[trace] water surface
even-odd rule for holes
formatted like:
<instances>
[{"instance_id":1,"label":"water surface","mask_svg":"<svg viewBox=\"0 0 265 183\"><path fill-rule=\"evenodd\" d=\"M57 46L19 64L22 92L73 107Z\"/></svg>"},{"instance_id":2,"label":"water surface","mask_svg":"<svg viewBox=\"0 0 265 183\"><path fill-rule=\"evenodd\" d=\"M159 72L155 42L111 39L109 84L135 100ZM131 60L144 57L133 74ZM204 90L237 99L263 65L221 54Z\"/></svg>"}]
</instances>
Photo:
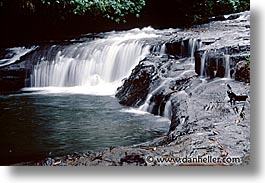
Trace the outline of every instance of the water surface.
<instances>
[{"instance_id":1,"label":"water surface","mask_svg":"<svg viewBox=\"0 0 265 183\"><path fill-rule=\"evenodd\" d=\"M0 160L1 164L9 164L27 161L37 160L51 156L60 156L75 152L82 152L102 150L111 146L127 146L142 143L153 139L166 133L169 127L169 122L166 118L157 117L147 113L143 113L135 111L120 105L115 97L109 96L96 96L77 94L59 94L57 93L43 94L32 92L34 93L28 93L5 96L0 96L0 119L1 143Z\"/></svg>"}]
</instances>

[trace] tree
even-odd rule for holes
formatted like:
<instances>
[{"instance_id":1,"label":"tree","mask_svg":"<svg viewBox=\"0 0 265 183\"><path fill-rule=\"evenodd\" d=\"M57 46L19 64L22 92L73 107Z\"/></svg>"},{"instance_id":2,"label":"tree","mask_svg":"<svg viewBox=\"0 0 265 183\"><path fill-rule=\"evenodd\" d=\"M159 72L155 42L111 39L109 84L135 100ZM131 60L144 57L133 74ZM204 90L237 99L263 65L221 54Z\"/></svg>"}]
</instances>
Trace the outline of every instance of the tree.
<instances>
[{"instance_id":1,"label":"tree","mask_svg":"<svg viewBox=\"0 0 265 183\"><path fill-rule=\"evenodd\" d=\"M250 0L217 0L219 1L213 0L207 0L206 6L208 10L209 15L212 16L226 14L238 12L245 11L250 9Z\"/></svg>"},{"instance_id":2,"label":"tree","mask_svg":"<svg viewBox=\"0 0 265 183\"><path fill-rule=\"evenodd\" d=\"M109 19L113 20L118 23L122 21L126 23L126 16L130 14L134 14L136 17L140 17L140 12L145 5L145 0L41 0L42 4L50 8L56 9L64 15L65 13L69 14L81 15L85 15L89 14L95 16L102 16Z\"/></svg>"}]
</instances>

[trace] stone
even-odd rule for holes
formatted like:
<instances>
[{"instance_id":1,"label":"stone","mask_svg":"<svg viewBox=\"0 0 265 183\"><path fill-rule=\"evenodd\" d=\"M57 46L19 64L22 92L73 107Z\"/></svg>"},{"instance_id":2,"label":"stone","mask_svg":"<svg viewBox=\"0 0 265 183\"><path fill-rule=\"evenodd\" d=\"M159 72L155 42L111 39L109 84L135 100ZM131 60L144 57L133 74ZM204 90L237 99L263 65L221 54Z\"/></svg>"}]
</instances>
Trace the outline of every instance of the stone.
<instances>
[{"instance_id":1,"label":"stone","mask_svg":"<svg viewBox=\"0 0 265 183\"><path fill-rule=\"evenodd\" d=\"M54 163L55 162L54 159L50 158L47 158L42 164L41 162L42 166L52 166Z\"/></svg>"},{"instance_id":2,"label":"stone","mask_svg":"<svg viewBox=\"0 0 265 183\"><path fill-rule=\"evenodd\" d=\"M250 70L249 63L248 63L245 61L241 61L237 63L235 69L235 80L242 81L248 83L250 82Z\"/></svg>"}]
</instances>

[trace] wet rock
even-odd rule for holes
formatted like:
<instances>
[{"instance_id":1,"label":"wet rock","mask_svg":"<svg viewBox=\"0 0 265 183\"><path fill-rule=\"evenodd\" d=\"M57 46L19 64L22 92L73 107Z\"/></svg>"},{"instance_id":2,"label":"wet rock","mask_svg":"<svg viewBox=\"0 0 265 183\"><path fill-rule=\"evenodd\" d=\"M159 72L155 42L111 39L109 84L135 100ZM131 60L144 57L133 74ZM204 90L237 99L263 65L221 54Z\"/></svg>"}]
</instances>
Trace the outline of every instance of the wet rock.
<instances>
[{"instance_id":1,"label":"wet rock","mask_svg":"<svg viewBox=\"0 0 265 183\"><path fill-rule=\"evenodd\" d=\"M218 77L228 77L227 73L224 71L228 69L231 70L230 77L234 78L235 68L236 65L239 61L244 60L249 57L250 53L250 29L249 12L245 12L241 14L234 14L227 17L227 21L212 22L206 25L205 26L205 32L199 35L202 45L195 53L195 70L197 74L202 74L202 71L206 77L207 76L211 78ZM229 57L229 63L224 63L226 57ZM242 17L238 19L234 19L237 17ZM244 19L246 21L240 21Z\"/></svg>"},{"instance_id":2,"label":"wet rock","mask_svg":"<svg viewBox=\"0 0 265 183\"><path fill-rule=\"evenodd\" d=\"M174 55L176 59L176 57L182 58L180 57L185 57L189 56L189 49L188 51L189 45L189 39L185 38L182 38L178 39L174 39L171 41L166 43L166 49L168 54L170 55Z\"/></svg>"},{"instance_id":3,"label":"wet rock","mask_svg":"<svg viewBox=\"0 0 265 183\"><path fill-rule=\"evenodd\" d=\"M210 16L209 21L221 21L226 20L225 16L224 15L221 15L217 16L211 17Z\"/></svg>"},{"instance_id":4,"label":"wet rock","mask_svg":"<svg viewBox=\"0 0 265 183\"><path fill-rule=\"evenodd\" d=\"M188 95L186 92L182 91L183 92L174 93L172 96L172 101L171 99L172 107L172 112L171 123L169 131L169 133L175 130L177 126L181 125L179 124L184 124L188 118L187 110L188 100Z\"/></svg>"},{"instance_id":5,"label":"wet rock","mask_svg":"<svg viewBox=\"0 0 265 183\"><path fill-rule=\"evenodd\" d=\"M248 63L245 61L241 61L237 63L235 69L235 79L239 81L242 81L248 83L250 82L250 70L249 63Z\"/></svg>"},{"instance_id":6,"label":"wet rock","mask_svg":"<svg viewBox=\"0 0 265 183\"><path fill-rule=\"evenodd\" d=\"M147 96L149 91L149 87L152 81L152 78L155 71L155 67L152 65L147 65L139 64L132 72L131 76L127 79L125 81L123 85L117 89L117 92L115 96L118 98L120 103L124 105L133 106L138 106L142 104L144 100Z\"/></svg>"},{"instance_id":7,"label":"wet rock","mask_svg":"<svg viewBox=\"0 0 265 183\"><path fill-rule=\"evenodd\" d=\"M132 164L130 163L136 163L136 165L139 164L145 164L145 161L143 157L142 157L138 154L130 154L132 155L127 155L122 158L121 158L120 162L122 166L124 163Z\"/></svg>"},{"instance_id":8,"label":"wet rock","mask_svg":"<svg viewBox=\"0 0 265 183\"><path fill-rule=\"evenodd\" d=\"M52 166L54 163L55 162L54 159L50 158L48 158L43 162L40 164L43 166Z\"/></svg>"},{"instance_id":9,"label":"wet rock","mask_svg":"<svg viewBox=\"0 0 265 183\"><path fill-rule=\"evenodd\" d=\"M25 79L27 74L26 74L25 70L21 69L17 70L14 70L0 69L0 89L1 87L0 94L2 94L16 92L20 89L24 87L25 87Z\"/></svg>"},{"instance_id":10,"label":"wet rock","mask_svg":"<svg viewBox=\"0 0 265 183\"><path fill-rule=\"evenodd\" d=\"M150 106L146 110L151 113L157 115L164 115L165 107L166 103L170 100L172 94L176 92L181 91L188 87L190 82L197 75L189 66L180 63L179 59L171 59L166 57L162 57L155 55L150 55L140 62L133 71L129 78L125 80L123 85L117 90L116 96L119 100L121 104L129 106L138 107L146 103ZM146 102L148 94L152 91L154 91L148 100ZM181 62L185 62L186 58L181 60Z\"/></svg>"}]
</instances>

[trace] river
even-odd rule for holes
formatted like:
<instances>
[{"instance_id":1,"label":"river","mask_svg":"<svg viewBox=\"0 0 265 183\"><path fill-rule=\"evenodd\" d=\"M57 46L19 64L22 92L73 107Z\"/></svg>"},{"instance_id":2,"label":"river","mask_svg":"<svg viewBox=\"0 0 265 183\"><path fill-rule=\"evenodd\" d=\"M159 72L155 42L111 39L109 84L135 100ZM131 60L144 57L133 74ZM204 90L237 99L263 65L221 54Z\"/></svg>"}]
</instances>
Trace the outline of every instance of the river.
<instances>
[{"instance_id":1,"label":"river","mask_svg":"<svg viewBox=\"0 0 265 183\"><path fill-rule=\"evenodd\" d=\"M165 118L157 117L148 113L137 112L132 109L121 106L115 98L111 96L97 96L77 94L63 94L56 93L50 94L43 92L26 93L19 94L0 97L0 108L1 112L0 117L1 144L0 159L1 164L9 164L42 159L50 156L52 157L61 156L69 153L78 152L98 151L111 146L127 146L142 143L153 139L166 133L169 127L169 120Z\"/></svg>"},{"instance_id":2,"label":"river","mask_svg":"<svg viewBox=\"0 0 265 183\"><path fill-rule=\"evenodd\" d=\"M149 27L141 29L134 29L127 31L101 33L95 36L88 34L76 39L59 42L51 41L45 44L5 49L0 58L0 85L4 95L0 95L0 125L1 141L0 161L1 165L40 160L49 157L63 156L75 152L99 151L112 146L129 146L144 143L167 134L170 130L177 134L181 131L188 132L188 127L192 126L190 133L198 133L192 128L197 128L195 123L202 125L202 129L209 129L208 121L206 124L205 110L217 108L213 116L217 115L219 108L213 104L226 100L226 85L229 81L235 93L247 93L246 85L233 82L235 66L241 59L246 60L250 53L249 24L249 13L245 12L236 19L223 22L218 21L190 30L169 29L165 30L155 30ZM237 114L232 116L233 112L224 102L224 116L230 115L231 119L224 122L237 121ZM219 82L212 82L215 77L222 78ZM9 85L13 90L8 93ZM119 102L123 104L134 108L122 106ZM246 107L240 106L242 112ZM202 98L204 91L207 97ZM151 113L165 117L154 116ZM173 123L170 126L170 118Z\"/></svg>"},{"instance_id":3,"label":"river","mask_svg":"<svg viewBox=\"0 0 265 183\"><path fill-rule=\"evenodd\" d=\"M157 117L146 112L121 106L114 96L117 88L144 56L150 53L150 46L145 44L145 40L159 37L152 28L141 29L134 29L129 31L104 33L92 39L85 35L80 39L61 44L50 44L46 46L19 47L6 50L7 54L0 61L1 67L25 60L32 63L28 76L25 80L28 84L16 94L0 95L0 126L1 140L0 164L9 164L42 159L46 157L54 157L76 152L98 151L111 146L125 146L136 145L153 139L167 133L169 128L170 122L167 118Z\"/></svg>"}]
</instances>

